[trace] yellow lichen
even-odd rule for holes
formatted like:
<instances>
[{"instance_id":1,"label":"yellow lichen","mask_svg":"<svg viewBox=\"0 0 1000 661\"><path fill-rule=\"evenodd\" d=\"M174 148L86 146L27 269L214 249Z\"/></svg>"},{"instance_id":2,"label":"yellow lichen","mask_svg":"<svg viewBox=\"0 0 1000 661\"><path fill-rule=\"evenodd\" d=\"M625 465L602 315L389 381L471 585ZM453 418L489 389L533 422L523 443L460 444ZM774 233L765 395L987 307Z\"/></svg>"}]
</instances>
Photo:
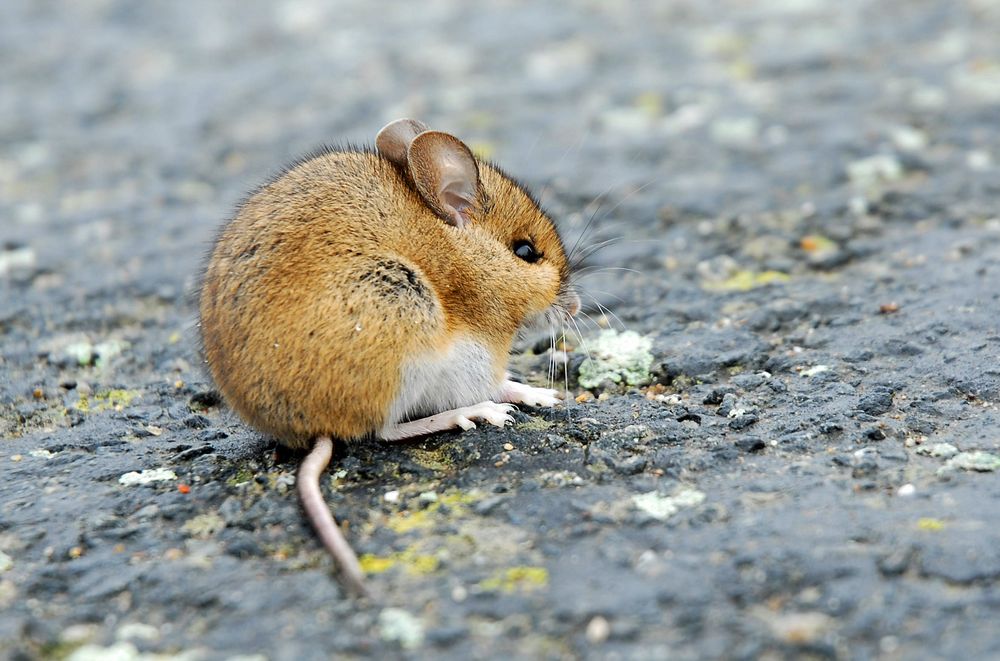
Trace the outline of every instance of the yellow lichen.
<instances>
[{"instance_id":1,"label":"yellow lichen","mask_svg":"<svg viewBox=\"0 0 1000 661\"><path fill-rule=\"evenodd\" d=\"M647 91L636 96L634 100L634 106L651 118L656 118L663 115L663 102L659 92Z\"/></svg>"},{"instance_id":2,"label":"yellow lichen","mask_svg":"<svg viewBox=\"0 0 1000 661\"><path fill-rule=\"evenodd\" d=\"M82 393L77 403L72 407L82 413L98 412L112 409L116 411L120 411L131 404L133 400L141 396L140 391L120 389L113 389L99 392L91 397Z\"/></svg>"},{"instance_id":3,"label":"yellow lichen","mask_svg":"<svg viewBox=\"0 0 1000 661\"><path fill-rule=\"evenodd\" d=\"M386 572L396 566L401 566L409 573L415 575L425 575L435 572L440 566L439 560L435 556L417 553L413 548L408 549L385 556L379 556L372 554L364 554L359 559L362 570L367 574L377 574Z\"/></svg>"},{"instance_id":4,"label":"yellow lichen","mask_svg":"<svg viewBox=\"0 0 1000 661\"><path fill-rule=\"evenodd\" d=\"M483 580L478 584L483 590L497 590L508 593L520 590L531 590L545 587L549 580L549 574L547 568L536 566L516 566L495 572L491 577Z\"/></svg>"},{"instance_id":5,"label":"yellow lichen","mask_svg":"<svg viewBox=\"0 0 1000 661\"><path fill-rule=\"evenodd\" d=\"M460 518L468 515L468 506L480 499L477 494L463 492L457 490L438 495L438 500L432 503L422 510L408 511L401 512L391 517L387 523L388 527L399 535L413 530L431 527L435 524L435 516L444 506L447 510L449 518Z\"/></svg>"},{"instance_id":6,"label":"yellow lichen","mask_svg":"<svg viewBox=\"0 0 1000 661\"><path fill-rule=\"evenodd\" d=\"M428 450L416 448L409 449L409 454L415 463L424 468L435 471L447 471L453 468L453 464L448 458L443 448L436 450Z\"/></svg>"},{"instance_id":7,"label":"yellow lichen","mask_svg":"<svg viewBox=\"0 0 1000 661\"><path fill-rule=\"evenodd\" d=\"M942 530L945 526L944 522L942 520L934 518L925 517L919 519L916 526L921 530L934 532Z\"/></svg>"},{"instance_id":8,"label":"yellow lichen","mask_svg":"<svg viewBox=\"0 0 1000 661\"><path fill-rule=\"evenodd\" d=\"M724 280L703 282L703 288L712 291L747 291L773 283L782 283L789 280L790 276L784 272L770 270L761 272L757 272L750 270L740 270Z\"/></svg>"}]
</instances>

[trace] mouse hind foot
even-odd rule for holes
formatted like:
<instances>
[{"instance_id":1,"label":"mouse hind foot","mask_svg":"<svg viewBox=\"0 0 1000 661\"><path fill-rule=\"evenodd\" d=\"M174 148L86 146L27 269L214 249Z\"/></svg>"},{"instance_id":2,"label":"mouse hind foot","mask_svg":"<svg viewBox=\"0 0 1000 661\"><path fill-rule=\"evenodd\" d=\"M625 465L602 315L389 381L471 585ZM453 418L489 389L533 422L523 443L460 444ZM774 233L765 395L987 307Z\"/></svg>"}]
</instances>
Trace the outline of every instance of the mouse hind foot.
<instances>
[{"instance_id":1,"label":"mouse hind foot","mask_svg":"<svg viewBox=\"0 0 1000 661\"><path fill-rule=\"evenodd\" d=\"M442 431L458 428L469 430L476 427L475 420L483 421L501 428L508 422L513 423L515 419L509 414L516 408L509 404L504 404L491 401L485 401L477 404L446 411L427 417L412 421L387 425L377 436L385 441L397 441Z\"/></svg>"}]
</instances>

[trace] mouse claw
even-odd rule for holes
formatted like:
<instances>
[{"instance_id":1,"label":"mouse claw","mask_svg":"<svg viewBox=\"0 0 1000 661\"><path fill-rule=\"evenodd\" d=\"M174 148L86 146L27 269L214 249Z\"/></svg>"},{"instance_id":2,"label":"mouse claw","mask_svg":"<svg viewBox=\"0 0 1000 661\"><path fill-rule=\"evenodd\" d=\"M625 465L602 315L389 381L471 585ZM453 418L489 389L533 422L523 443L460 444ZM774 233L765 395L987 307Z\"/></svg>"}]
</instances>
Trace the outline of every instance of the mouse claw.
<instances>
[{"instance_id":1,"label":"mouse claw","mask_svg":"<svg viewBox=\"0 0 1000 661\"><path fill-rule=\"evenodd\" d=\"M483 419L496 427L503 428L508 422L512 424L516 421L511 414L516 408L510 404L498 404L494 402L485 402L477 406L490 405L483 415Z\"/></svg>"},{"instance_id":2,"label":"mouse claw","mask_svg":"<svg viewBox=\"0 0 1000 661\"><path fill-rule=\"evenodd\" d=\"M457 424L466 430L476 427L470 420L479 420L497 427L503 428L509 422L513 424L514 420L510 413L516 408L509 404L501 404L491 401L485 401L477 404L455 410ZM472 426L466 427L463 420Z\"/></svg>"}]
</instances>

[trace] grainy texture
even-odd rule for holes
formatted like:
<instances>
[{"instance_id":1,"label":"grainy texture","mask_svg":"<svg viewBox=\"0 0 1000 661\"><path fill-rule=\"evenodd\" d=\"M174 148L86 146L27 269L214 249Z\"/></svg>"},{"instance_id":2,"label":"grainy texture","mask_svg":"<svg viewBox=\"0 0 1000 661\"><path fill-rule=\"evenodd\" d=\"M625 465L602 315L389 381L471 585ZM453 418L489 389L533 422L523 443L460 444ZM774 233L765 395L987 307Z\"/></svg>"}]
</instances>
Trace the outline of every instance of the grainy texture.
<instances>
[{"instance_id":1,"label":"grainy texture","mask_svg":"<svg viewBox=\"0 0 1000 661\"><path fill-rule=\"evenodd\" d=\"M3 1L0 13L0 657L61 658L77 653L164 651L211 659L243 654L278 660L357 656L672 658L988 658L1000 656L1000 491L996 458L1000 451L1000 217L1000 9L994 1L562 3L512 1L496 7L446 0L416 10L411 3L223 2L209 4ZM326 141L370 142L386 120L409 115L457 135L536 189L572 245L602 197L586 247L624 236L587 257L584 264L630 271L590 271L584 285L629 328L652 337L654 385L551 412L526 412L513 429L444 434L416 444L358 444L336 455L323 491L348 530L381 601L360 605L345 599L289 488L299 457L280 453L222 409L198 370L189 293L212 233L242 195L278 166ZM513 359L516 367L539 386L547 380L546 339Z\"/></svg>"}]
</instances>

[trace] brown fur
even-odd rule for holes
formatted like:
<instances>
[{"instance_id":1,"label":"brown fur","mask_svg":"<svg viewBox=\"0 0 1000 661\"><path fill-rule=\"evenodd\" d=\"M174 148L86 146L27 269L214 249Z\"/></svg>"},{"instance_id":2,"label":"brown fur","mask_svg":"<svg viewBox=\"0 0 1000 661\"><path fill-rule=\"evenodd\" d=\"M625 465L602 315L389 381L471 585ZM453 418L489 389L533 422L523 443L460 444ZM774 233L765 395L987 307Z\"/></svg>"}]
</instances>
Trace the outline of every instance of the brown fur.
<instances>
[{"instance_id":1,"label":"brown fur","mask_svg":"<svg viewBox=\"0 0 1000 661\"><path fill-rule=\"evenodd\" d=\"M458 336L471 336L491 351L499 384L514 335L527 316L543 311L555 302L569 275L564 248L552 223L520 187L493 166L479 162L480 185L468 228L460 229L444 222L417 192L406 170L369 151L335 151L304 161L253 194L221 233L208 260L200 302L201 330L206 363L225 400L251 425L293 447L308 447L313 437L357 438L379 431L397 394L404 360L444 351ZM514 240L530 239L545 257L532 265L519 259L511 251Z\"/></svg>"}]
</instances>

